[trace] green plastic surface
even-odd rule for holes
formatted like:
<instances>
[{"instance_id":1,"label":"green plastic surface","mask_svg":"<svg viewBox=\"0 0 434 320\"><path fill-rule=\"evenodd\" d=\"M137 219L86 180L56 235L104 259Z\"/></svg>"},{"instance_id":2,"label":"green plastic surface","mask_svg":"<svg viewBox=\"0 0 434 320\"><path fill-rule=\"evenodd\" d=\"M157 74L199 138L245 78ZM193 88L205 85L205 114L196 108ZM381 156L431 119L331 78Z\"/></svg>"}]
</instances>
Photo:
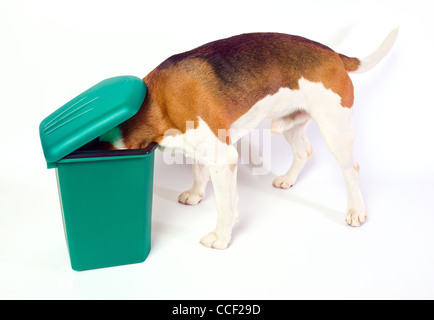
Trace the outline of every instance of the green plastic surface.
<instances>
[{"instance_id":1,"label":"green plastic surface","mask_svg":"<svg viewBox=\"0 0 434 320\"><path fill-rule=\"evenodd\" d=\"M95 138L100 136L121 123L132 117L140 109L146 94L146 84L140 79L133 76L121 76L104 80L76 97L54 112L41 122L39 129L42 147L44 152L45 158L48 163L55 162L86 144Z\"/></svg>"},{"instance_id":2,"label":"green plastic surface","mask_svg":"<svg viewBox=\"0 0 434 320\"><path fill-rule=\"evenodd\" d=\"M154 153L157 144L153 144L142 150L129 150L73 152L79 148L135 115L140 108L146 95L146 85L141 79L131 76L122 76L104 80L81 94L60 108L43 120L39 127L42 147L49 168L56 168L56 173L64 227L72 268L77 271L143 262L149 253L151 246L151 224L153 185Z\"/></svg>"},{"instance_id":3,"label":"green plastic surface","mask_svg":"<svg viewBox=\"0 0 434 320\"><path fill-rule=\"evenodd\" d=\"M143 262L151 250L151 225L154 155L155 146L151 146L148 154L143 155L68 159L57 161L56 169L63 220L72 269L78 271Z\"/></svg>"}]
</instances>

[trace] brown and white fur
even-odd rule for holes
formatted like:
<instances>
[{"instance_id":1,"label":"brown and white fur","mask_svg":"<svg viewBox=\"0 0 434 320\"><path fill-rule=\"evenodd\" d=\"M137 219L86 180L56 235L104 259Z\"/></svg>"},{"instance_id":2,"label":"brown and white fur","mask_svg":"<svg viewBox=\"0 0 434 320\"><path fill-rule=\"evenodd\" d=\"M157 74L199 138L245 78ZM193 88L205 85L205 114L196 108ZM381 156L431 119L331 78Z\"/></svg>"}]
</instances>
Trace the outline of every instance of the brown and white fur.
<instances>
[{"instance_id":1,"label":"brown and white fur","mask_svg":"<svg viewBox=\"0 0 434 320\"><path fill-rule=\"evenodd\" d=\"M179 150L193 159L194 182L191 189L181 193L177 201L194 206L203 198L207 182L211 179L214 189L218 215L216 228L202 237L201 243L210 248L224 249L230 244L232 228L238 218L237 169L238 152L233 144L244 134L255 128L264 119L271 119L271 132L283 134L293 150L294 159L287 173L273 181L273 185L278 188L289 189L296 181L297 177L312 153L312 148L306 136L306 126L312 118L317 122L329 148L342 169L346 184L348 199L346 222L352 226L361 226L366 220L367 216L358 181L359 167L353 156L353 130L352 109L354 98L353 84L348 74L368 71L378 63L391 49L398 32L394 30L371 56L361 60L340 54L323 45L298 36L274 33L261 33L245 34L209 43L190 51L172 56L161 64L143 79L147 86L148 93L138 113L133 117L108 134L101 137L101 141L109 142L115 148L143 148L152 142L157 142L161 147Z\"/></svg>"}]
</instances>

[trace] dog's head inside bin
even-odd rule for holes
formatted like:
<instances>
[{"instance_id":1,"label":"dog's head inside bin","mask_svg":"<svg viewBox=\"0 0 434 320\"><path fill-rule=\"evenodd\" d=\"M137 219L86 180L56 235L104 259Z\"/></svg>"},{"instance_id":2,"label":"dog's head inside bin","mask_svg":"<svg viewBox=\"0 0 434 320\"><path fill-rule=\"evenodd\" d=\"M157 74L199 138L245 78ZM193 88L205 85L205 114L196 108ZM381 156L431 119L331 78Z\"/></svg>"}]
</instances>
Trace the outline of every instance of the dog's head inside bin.
<instances>
[{"instance_id":1,"label":"dog's head inside bin","mask_svg":"<svg viewBox=\"0 0 434 320\"><path fill-rule=\"evenodd\" d=\"M146 93L146 85L141 79L131 76L122 76L104 80L81 94L57 110L40 123L40 133L43 150L49 168L55 168L58 185L63 221L71 265L74 270L84 270L143 262L150 252L151 240L151 223L155 142L143 149L129 150L78 150L136 114L143 103Z\"/></svg>"}]
</instances>

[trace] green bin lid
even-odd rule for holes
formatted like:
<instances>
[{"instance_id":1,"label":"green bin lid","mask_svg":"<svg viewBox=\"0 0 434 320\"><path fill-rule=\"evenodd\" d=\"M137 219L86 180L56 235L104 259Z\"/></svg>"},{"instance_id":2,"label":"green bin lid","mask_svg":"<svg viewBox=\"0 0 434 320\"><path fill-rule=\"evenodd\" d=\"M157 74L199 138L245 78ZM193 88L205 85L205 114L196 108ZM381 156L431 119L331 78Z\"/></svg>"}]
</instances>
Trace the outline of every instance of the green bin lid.
<instances>
[{"instance_id":1,"label":"green bin lid","mask_svg":"<svg viewBox=\"0 0 434 320\"><path fill-rule=\"evenodd\" d=\"M76 97L54 112L42 121L39 127L41 142L45 158L47 162L55 162L74 151L118 125L130 118L138 112L144 100L146 93L146 84L140 79L133 76L120 76L107 79L97 84Z\"/></svg>"}]
</instances>

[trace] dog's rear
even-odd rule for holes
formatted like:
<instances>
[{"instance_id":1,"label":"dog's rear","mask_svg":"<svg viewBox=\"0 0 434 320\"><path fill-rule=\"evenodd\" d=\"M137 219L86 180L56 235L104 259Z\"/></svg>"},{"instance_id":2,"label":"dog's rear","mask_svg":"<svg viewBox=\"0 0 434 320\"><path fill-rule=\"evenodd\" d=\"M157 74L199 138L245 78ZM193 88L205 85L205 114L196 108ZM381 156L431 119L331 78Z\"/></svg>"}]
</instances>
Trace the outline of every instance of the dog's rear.
<instances>
[{"instance_id":1,"label":"dog's rear","mask_svg":"<svg viewBox=\"0 0 434 320\"><path fill-rule=\"evenodd\" d=\"M347 223L353 226L360 226L366 219L366 212L358 183L358 166L352 155L353 139L352 108L354 101L353 85L347 73L367 71L380 61L391 48L397 33L396 29L386 39L382 46L372 56L362 60L341 55L321 44L300 37L274 33L245 34L209 43L191 51L173 56L162 63L144 79L148 87L148 94L142 107L137 115L121 125L122 142L117 136L117 143L127 148L142 148L152 141L158 142L162 147L178 149L195 159L194 171L195 177L193 187L180 195L179 201L186 204L197 204L203 196L209 176L213 182L218 213L217 228L204 236L201 242L208 247L226 248L230 242L232 226L237 219L236 163L238 155L232 144L264 119L272 119L271 128L273 133L283 133L295 153L289 172L273 181L274 186L286 189L292 186L313 151L306 137L306 126L312 117L317 122L331 151L336 158L343 171L348 193Z\"/></svg>"}]
</instances>

